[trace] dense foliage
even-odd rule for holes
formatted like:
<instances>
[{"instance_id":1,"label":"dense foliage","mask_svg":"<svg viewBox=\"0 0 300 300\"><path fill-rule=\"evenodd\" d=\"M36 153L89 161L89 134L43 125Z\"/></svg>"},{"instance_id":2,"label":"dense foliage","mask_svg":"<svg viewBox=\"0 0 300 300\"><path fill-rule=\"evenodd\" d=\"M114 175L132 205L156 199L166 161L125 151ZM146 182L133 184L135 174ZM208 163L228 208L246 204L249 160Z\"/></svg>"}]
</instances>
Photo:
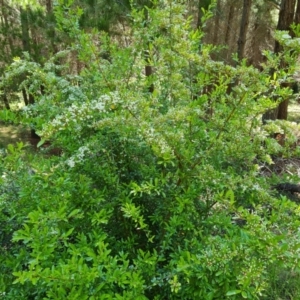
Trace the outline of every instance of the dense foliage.
<instances>
[{"instance_id":1,"label":"dense foliage","mask_svg":"<svg viewBox=\"0 0 300 300\"><path fill-rule=\"evenodd\" d=\"M283 148L268 136L278 124L262 127L261 114L291 94L291 90L281 86L292 78L299 50L298 39L293 39L286 33L279 34L278 38L286 48L280 57L266 51L266 61L261 71L241 61L234 67L210 59L211 46L201 43L202 31L193 29L184 5L174 1L161 1L150 8L132 9L131 18L132 41L128 47L121 47L104 32L85 32L77 26L82 12L69 2L69 7L57 5L55 11L57 26L74 40L73 48L62 51L43 64L32 61L29 55L16 59L6 71L1 84L8 85L17 78L25 78L19 87L34 95L36 101L19 112L1 111L1 118L33 127L42 138L40 144L49 141L64 152L61 156L28 155L22 142L1 152L0 206L1 250L0 296L4 299L223 299L261 299L267 296L273 283L285 272L299 272L299 207L284 197L279 197L270 187L270 180L260 176L260 164L272 162L272 155L282 153ZM74 51L83 66L80 76L69 73L66 56ZM144 68L149 63L154 71L150 76L144 76ZM287 62L285 69L279 68L283 60ZM209 12L203 15L203 23L210 16ZM64 13L68 8L68 18Z\"/></svg>"}]
</instances>

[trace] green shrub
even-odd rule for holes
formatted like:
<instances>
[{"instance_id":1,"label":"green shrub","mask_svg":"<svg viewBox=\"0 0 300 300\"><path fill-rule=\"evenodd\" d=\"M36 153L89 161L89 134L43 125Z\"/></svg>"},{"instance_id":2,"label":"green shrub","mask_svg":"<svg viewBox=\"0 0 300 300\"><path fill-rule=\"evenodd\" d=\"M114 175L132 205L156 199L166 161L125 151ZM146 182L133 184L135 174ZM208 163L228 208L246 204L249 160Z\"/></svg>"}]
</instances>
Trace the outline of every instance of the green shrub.
<instances>
[{"instance_id":1,"label":"green shrub","mask_svg":"<svg viewBox=\"0 0 300 300\"><path fill-rule=\"evenodd\" d=\"M7 71L7 79L25 70L31 75L23 84L34 93L43 83L45 95L36 94L37 102L24 110L21 123L34 124L43 141L50 140L64 150L61 157L24 159L22 149L12 148L1 159L1 174L13 174L14 179L2 176L1 189L1 223L4 224L1 245L5 252L1 259L0 288L6 299L258 299L265 294L271 281L270 270L275 266L291 269L299 265L298 206L286 199L273 197L266 179L259 177L259 166L254 163L258 159L266 162L270 157L259 136L261 124L258 116L275 104L267 97L260 97L271 85L278 88L272 93L284 95L290 92L280 89L280 79L290 75L291 70L278 70L278 76L269 77L269 70L276 60L270 54L264 70L260 72L242 62L235 68L210 59L211 46L200 44L202 33L191 28L191 20L185 17L184 6L173 1L165 1L148 10L148 22L143 11L132 10L132 45L124 49L117 46L108 36L98 33L103 49L110 48L111 62L105 61L97 54L99 50L93 41L94 35L82 32L75 26L70 27L71 34L78 37L76 47L79 59L87 65L79 76L55 76L55 59L42 67L28 59L15 61ZM145 50L155 71L150 77L144 76ZM154 93L149 92L149 84L154 85ZM58 22L65 24L57 12Z\"/></svg>"}]
</instances>

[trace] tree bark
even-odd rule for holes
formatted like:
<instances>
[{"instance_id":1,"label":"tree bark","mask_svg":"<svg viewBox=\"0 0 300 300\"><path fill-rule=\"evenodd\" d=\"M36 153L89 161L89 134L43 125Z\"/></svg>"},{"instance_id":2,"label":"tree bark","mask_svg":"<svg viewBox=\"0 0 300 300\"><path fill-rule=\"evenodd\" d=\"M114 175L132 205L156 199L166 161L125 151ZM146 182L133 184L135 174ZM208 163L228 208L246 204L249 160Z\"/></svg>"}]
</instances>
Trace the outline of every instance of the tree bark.
<instances>
[{"instance_id":1,"label":"tree bark","mask_svg":"<svg viewBox=\"0 0 300 300\"><path fill-rule=\"evenodd\" d=\"M219 0L217 0L216 7L215 21L214 25L213 40L213 45L217 45L218 44L218 40L220 29L220 19L221 5L221 1Z\"/></svg>"},{"instance_id":2,"label":"tree bark","mask_svg":"<svg viewBox=\"0 0 300 300\"><path fill-rule=\"evenodd\" d=\"M281 2L278 22L277 26L277 30L287 30L292 36L292 32L290 28L291 24L298 18L297 10L300 9L298 6L300 5L298 0L297 6L296 13L295 12L296 0L281 0ZM286 99L279 104L278 108L265 113L263 117L263 121L269 120L273 120L278 119L287 120L288 116L288 109L289 99ZM282 51L282 47L277 40L275 41L274 52L278 53ZM286 68L283 62L281 65L282 68Z\"/></svg>"},{"instance_id":3,"label":"tree bark","mask_svg":"<svg viewBox=\"0 0 300 300\"><path fill-rule=\"evenodd\" d=\"M297 0L296 12L295 13L294 18L294 22L295 24L299 24L300 22L300 0Z\"/></svg>"},{"instance_id":4,"label":"tree bark","mask_svg":"<svg viewBox=\"0 0 300 300\"><path fill-rule=\"evenodd\" d=\"M6 94L4 93L2 96L5 107L7 110L10 110L10 105Z\"/></svg>"},{"instance_id":5,"label":"tree bark","mask_svg":"<svg viewBox=\"0 0 300 300\"><path fill-rule=\"evenodd\" d=\"M150 54L148 48L149 50L149 42L146 42L146 48L144 51L145 69L145 74L146 78L150 79L150 78L153 73L153 68L150 64ZM147 27L148 17L148 11L145 7L144 9L145 27ZM148 87L148 91L151 93L155 92L154 91L154 84L152 83L150 83Z\"/></svg>"},{"instance_id":6,"label":"tree bark","mask_svg":"<svg viewBox=\"0 0 300 300\"><path fill-rule=\"evenodd\" d=\"M251 9L252 0L243 0L243 10L241 22L240 27L240 31L238 41L238 50L237 52L239 60L243 59L244 58L244 54L246 42L246 36L249 23L249 21Z\"/></svg>"},{"instance_id":7,"label":"tree bark","mask_svg":"<svg viewBox=\"0 0 300 300\"><path fill-rule=\"evenodd\" d=\"M278 22L277 26L277 30L286 30L290 32L291 33L290 27L294 20L296 0L281 0L281 4L280 9ZM282 48L278 41L275 41L275 45L274 50L275 53L279 53L282 49Z\"/></svg>"},{"instance_id":8,"label":"tree bark","mask_svg":"<svg viewBox=\"0 0 300 300\"><path fill-rule=\"evenodd\" d=\"M23 51L30 52L30 40L29 27L28 14L27 9L24 10L21 6L20 8L20 17L21 21L22 39Z\"/></svg>"},{"instance_id":9,"label":"tree bark","mask_svg":"<svg viewBox=\"0 0 300 300\"><path fill-rule=\"evenodd\" d=\"M53 54L57 53L58 51L58 47L56 43L55 42L56 38L55 23L55 17L53 13L53 9L52 0L46 0L46 9L47 13L48 25L49 30L48 31L48 35L50 39L51 47Z\"/></svg>"},{"instance_id":10,"label":"tree bark","mask_svg":"<svg viewBox=\"0 0 300 300\"><path fill-rule=\"evenodd\" d=\"M5 34L4 35L4 39L7 39L10 50L10 53L7 53L7 57L16 55L15 54L15 50L14 43L12 36L9 34L9 30L11 27L8 20L8 8L4 2L3 0L1 2L1 8L3 19L1 20L4 32L8 32Z\"/></svg>"},{"instance_id":11,"label":"tree bark","mask_svg":"<svg viewBox=\"0 0 300 300\"><path fill-rule=\"evenodd\" d=\"M145 68L145 75L148 79L153 73L153 70L152 66L148 64L149 62L149 53L146 49L145 54L145 59L146 63ZM153 83L151 83L148 88L148 91L151 93L155 92L154 91L154 87Z\"/></svg>"},{"instance_id":12,"label":"tree bark","mask_svg":"<svg viewBox=\"0 0 300 300\"><path fill-rule=\"evenodd\" d=\"M294 20L295 12L295 8L296 0L282 0L280 10L277 28L277 30L287 30L291 33L292 33L290 27ZM287 99L285 100L279 104L278 111L277 119L280 119L287 120L288 114L288 106L289 100ZM282 49L282 48L278 41L275 41L275 45L274 50L275 53L279 53Z\"/></svg>"},{"instance_id":13,"label":"tree bark","mask_svg":"<svg viewBox=\"0 0 300 300\"><path fill-rule=\"evenodd\" d=\"M287 99L285 100L279 104L278 109L277 119L286 120L287 120L288 114L288 108L289 100Z\"/></svg>"},{"instance_id":14,"label":"tree bark","mask_svg":"<svg viewBox=\"0 0 300 300\"><path fill-rule=\"evenodd\" d=\"M230 36L230 32L232 31L232 27L234 11L234 4L230 4L228 16L227 20L227 24L224 38L224 44L227 45L229 44Z\"/></svg>"},{"instance_id":15,"label":"tree bark","mask_svg":"<svg viewBox=\"0 0 300 300\"><path fill-rule=\"evenodd\" d=\"M225 21L225 27L224 42L223 42L227 47L226 51L222 51L224 56L224 58L228 63L232 63L231 55L233 51L236 51L235 46L234 44L234 48L231 42L232 36L236 35L235 34L233 27L234 29L234 22L235 8L236 4L232 2L235 2L233 1L229 1L228 5L227 3L228 8L225 8L226 14L227 14L227 18Z\"/></svg>"},{"instance_id":16,"label":"tree bark","mask_svg":"<svg viewBox=\"0 0 300 300\"><path fill-rule=\"evenodd\" d=\"M267 123L266 122L266 121L271 120L275 120L277 119L279 107L276 108L271 110L270 110L263 114L262 119L263 124Z\"/></svg>"},{"instance_id":17,"label":"tree bark","mask_svg":"<svg viewBox=\"0 0 300 300\"><path fill-rule=\"evenodd\" d=\"M26 107L29 103L26 91L23 87L22 90L23 99Z\"/></svg>"}]
</instances>

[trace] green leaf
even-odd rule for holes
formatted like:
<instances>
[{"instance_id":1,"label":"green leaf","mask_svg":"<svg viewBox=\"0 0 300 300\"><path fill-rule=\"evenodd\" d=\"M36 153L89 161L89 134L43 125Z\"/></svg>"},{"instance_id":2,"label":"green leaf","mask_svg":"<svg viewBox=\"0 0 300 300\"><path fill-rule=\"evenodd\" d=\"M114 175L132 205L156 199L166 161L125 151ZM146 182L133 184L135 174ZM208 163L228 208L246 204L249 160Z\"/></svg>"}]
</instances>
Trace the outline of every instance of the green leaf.
<instances>
[{"instance_id":1,"label":"green leaf","mask_svg":"<svg viewBox=\"0 0 300 300\"><path fill-rule=\"evenodd\" d=\"M76 215L80 212L80 209L74 209L68 216L68 218L70 218Z\"/></svg>"},{"instance_id":2,"label":"green leaf","mask_svg":"<svg viewBox=\"0 0 300 300\"><path fill-rule=\"evenodd\" d=\"M230 290L232 291L228 291L226 294L226 296L230 296L235 295L241 293L241 290Z\"/></svg>"},{"instance_id":3,"label":"green leaf","mask_svg":"<svg viewBox=\"0 0 300 300\"><path fill-rule=\"evenodd\" d=\"M45 142L45 141L46 140L42 139L38 142L37 146L38 148L42 146Z\"/></svg>"}]
</instances>

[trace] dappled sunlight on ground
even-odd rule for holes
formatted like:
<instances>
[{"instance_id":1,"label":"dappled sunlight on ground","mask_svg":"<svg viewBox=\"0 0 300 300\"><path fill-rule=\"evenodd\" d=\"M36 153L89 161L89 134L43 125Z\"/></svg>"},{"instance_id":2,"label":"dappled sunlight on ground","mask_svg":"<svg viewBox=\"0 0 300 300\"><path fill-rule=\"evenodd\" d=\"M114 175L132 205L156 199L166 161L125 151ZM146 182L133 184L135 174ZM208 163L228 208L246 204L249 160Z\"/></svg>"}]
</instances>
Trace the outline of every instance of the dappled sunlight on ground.
<instances>
[{"instance_id":1,"label":"dappled sunlight on ground","mask_svg":"<svg viewBox=\"0 0 300 300\"><path fill-rule=\"evenodd\" d=\"M30 130L25 128L21 126L9 125L5 125L0 123L0 148L5 147L9 144L13 144L17 142L21 142L21 141L25 144L26 142L27 144L30 137Z\"/></svg>"},{"instance_id":2,"label":"dappled sunlight on ground","mask_svg":"<svg viewBox=\"0 0 300 300\"><path fill-rule=\"evenodd\" d=\"M300 121L300 104L296 103L293 103L289 105L289 115L288 120L291 121L299 123Z\"/></svg>"}]
</instances>

